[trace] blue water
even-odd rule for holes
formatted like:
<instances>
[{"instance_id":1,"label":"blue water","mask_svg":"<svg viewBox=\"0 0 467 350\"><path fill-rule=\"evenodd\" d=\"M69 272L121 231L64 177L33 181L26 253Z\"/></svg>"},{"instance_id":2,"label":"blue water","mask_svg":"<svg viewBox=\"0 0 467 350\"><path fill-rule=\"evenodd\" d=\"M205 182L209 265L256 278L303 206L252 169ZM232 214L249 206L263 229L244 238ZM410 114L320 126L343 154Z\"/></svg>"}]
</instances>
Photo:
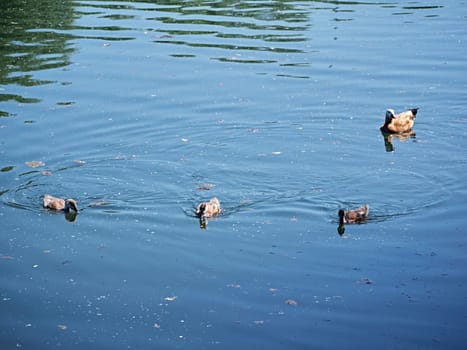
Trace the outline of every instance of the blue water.
<instances>
[{"instance_id":1,"label":"blue water","mask_svg":"<svg viewBox=\"0 0 467 350\"><path fill-rule=\"evenodd\" d=\"M467 8L465 1L439 2L398 1L385 3L324 1L214 2L172 1L154 3L141 1L89 1L29 3L11 1L0 5L0 349L258 349L463 349L467 340L466 205L467 194L466 75ZM413 137L385 140L379 130L388 107L398 111L419 106ZM80 211L74 221L41 208L44 193L77 199ZM368 202L371 216L363 225L346 225L344 235L338 233L337 209L355 207ZM224 211L203 230L193 212L198 203L215 196L219 197ZM31 167L31 161L42 162L40 167Z\"/></svg>"}]
</instances>

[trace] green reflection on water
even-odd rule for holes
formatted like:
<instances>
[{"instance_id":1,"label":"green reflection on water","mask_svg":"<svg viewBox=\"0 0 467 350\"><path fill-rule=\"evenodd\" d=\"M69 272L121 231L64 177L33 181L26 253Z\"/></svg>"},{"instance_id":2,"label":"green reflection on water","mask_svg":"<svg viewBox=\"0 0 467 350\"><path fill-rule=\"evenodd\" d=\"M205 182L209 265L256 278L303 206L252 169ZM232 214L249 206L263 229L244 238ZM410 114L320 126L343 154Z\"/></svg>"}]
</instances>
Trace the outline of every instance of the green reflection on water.
<instances>
[{"instance_id":1,"label":"green reflection on water","mask_svg":"<svg viewBox=\"0 0 467 350\"><path fill-rule=\"evenodd\" d=\"M74 19L72 1L40 1L11 0L0 2L0 85L14 85L26 87L48 84L54 81L35 79L34 72L44 70L63 67L70 64L70 54L75 50L68 44L69 36L56 32L70 26ZM21 103L35 103L41 101L36 98L25 97L10 93L0 93L0 102L12 100Z\"/></svg>"}]
</instances>

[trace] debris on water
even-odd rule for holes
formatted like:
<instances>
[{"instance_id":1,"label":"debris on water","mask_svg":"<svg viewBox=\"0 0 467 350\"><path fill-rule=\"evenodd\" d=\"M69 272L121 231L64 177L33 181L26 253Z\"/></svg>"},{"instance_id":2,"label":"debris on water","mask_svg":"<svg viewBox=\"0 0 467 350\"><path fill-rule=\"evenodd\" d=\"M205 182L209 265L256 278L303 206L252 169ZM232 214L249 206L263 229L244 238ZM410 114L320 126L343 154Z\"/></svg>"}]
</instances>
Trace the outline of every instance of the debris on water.
<instances>
[{"instance_id":1,"label":"debris on water","mask_svg":"<svg viewBox=\"0 0 467 350\"><path fill-rule=\"evenodd\" d=\"M46 166L44 165L46 164L41 161L29 161L24 163L26 164L26 165L30 167L34 167L33 168L37 167Z\"/></svg>"},{"instance_id":2,"label":"debris on water","mask_svg":"<svg viewBox=\"0 0 467 350\"><path fill-rule=\"evenodd\" d=\"M98 199L100 200L93 201L87 205L90 207L101 206L108 204L104 199Z\"/></svg>"},{"instance_id":3,"label":"debris on water","mask_svg":"<svg viewBox=\"0 0 467 350\"><path fill-rule=\"evenodd\" d=\"M154 323L153 328L158 329L162 328L160 327L162 326L158 323Z\"/></svg>"},{"instance_id":4,"label":"debris on water","mask_svg":"<svg viewBox=\"0 0 467 350\"><path fill-rule=\"evenodd\" d=\"M38 264L35 264L31 267L36 268L40 267L39 266Z\"/></svg>"},{"instance_id":5,"label":"debris on water","mask_svg":"<svg viewBox=\"0 0 467 350\"><path fill-rule=\"evenodd\" d=\"M297 301L296 301L293 299L287 299L285 302L285 304L293 306L297 306L298 305Z\"/></svg>"},{"instance_id":6,"label":"debris on water","mask_svg":"<svg viewBox=\"0 0 467 350\"><path fill-rule=\"evenodd\" d=\"M67 326L65 325L60 324L57 326L60 330L64 331L67 330Z\"/></svg>"},{"instance_id":7,"label":"debris on water","mask_svg":"<svg viewBox=\"0 0 467 350\"><path fill-rule=\"evenodd\" d=\"M197 190L209 190L213 189L216 185L211 183L205 183L207 184L202 184L197 186Z\"/></svg>"},{"instance_id":8,"label":"debris on water","mask_svg":"<svg viewBox=\"0 0 467 350\"><path fill-rule=\"evenodd\" d=\"M164 300L167 301L171 302L176 300L177 298L177 296L167 296L169 297L165 297Z\"/></svg>"},{"instance_id":9,"label":"debris on water","mask_svg":"<svg viewBox=\"0 0 467 350\"><path fill-rule=\"evenodd\" d=\"M366 278L361 278L361 279L357 281L360 284L365 284L367 285L374 284L374 281L370 280L372 279Z\"/></svg>"}]
</instances>

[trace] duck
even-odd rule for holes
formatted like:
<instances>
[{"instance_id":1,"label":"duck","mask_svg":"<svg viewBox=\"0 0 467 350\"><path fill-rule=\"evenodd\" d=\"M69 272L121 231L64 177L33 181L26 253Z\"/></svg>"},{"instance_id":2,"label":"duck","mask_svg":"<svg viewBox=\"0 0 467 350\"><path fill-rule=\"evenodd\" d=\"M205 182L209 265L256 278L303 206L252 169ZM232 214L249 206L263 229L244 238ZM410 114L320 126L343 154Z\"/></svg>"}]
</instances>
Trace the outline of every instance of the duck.
<instances>
[{"instance_id":1,"label":"duck","mask_svg":"<svg viewBox=\"0 0 467 350\"><path fill-rule=\"evenodd\" d=\"M44 208L45 208L56 211L65 211L63 212L68 213L71 211L78 212L78 208L76 200L70 198L66 199L63 199L52 196L48 194L45 194L43 198L43 204Z\"/></svg>"},{"instance_id":2,"label":"duck","mask_svg":"<svg viewBox=\"0 0 467 350\"><path fill-rule=\"evenodd\" d=\"M222 209L221 208L220 202L217 197L213 197L207 202L203 202L199 204L196 210L196 215L201 218L210 218L219 215Z\"/></svg>"},{"instance_id":3,"label":"duck","mask_svg":"<svg viewBox=\"0 0 467 350\"><path fill-rule=\"evenodd\" d=\"M366 204L361 207L356 209L354 209L345 211L344 209L340 209L338 212L339 220L339 225L360 223L367 219L369 214L369 208L368 204Z\"/></svg>"},{"instance_id":4,"label":"duck","mask_svg":"<svg viewBox=\"0 0 467 350\"><path fill-rule=\"evenodd\" d=\"M382 132L391 134L396 133L406 133L411 131L413 127L414 123L414 119L415 119L419 108L413 108L397 114L396 115L393 109L387 109L385 119L385 123L379 128Z\"/></svg>"}]
</instances>

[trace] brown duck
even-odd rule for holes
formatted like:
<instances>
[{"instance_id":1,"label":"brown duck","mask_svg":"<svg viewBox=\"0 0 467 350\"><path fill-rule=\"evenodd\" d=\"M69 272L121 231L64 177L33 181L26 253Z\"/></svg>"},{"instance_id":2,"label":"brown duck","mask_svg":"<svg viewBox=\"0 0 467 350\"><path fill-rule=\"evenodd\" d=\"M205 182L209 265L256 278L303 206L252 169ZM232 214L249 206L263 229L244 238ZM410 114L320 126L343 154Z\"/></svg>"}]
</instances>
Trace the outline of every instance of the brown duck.
<instances>
[{"instance_id":1,"label":"brown duck","mask_svg":"<svg viewBox=\"0 0 467 350\"><path fill-rule=\"evenodd\" d=\"M48 194L46 194L43 198L43 205L45 208L57 211L63 211L67 213L71 211L78 212L77 202L73 199L63 199L52 196Z\"/></svg>"},{"instance_id":2,"label":"brown duck","mask_svg":"<svg viewBox=\"0 0 467 350\"><path fill-rule=\"evenodd\" d=\"M338 213L339 217L339 225L360 223L367 219L369 214L369 208L368 204L365 204L365 205L359 208L351 210L347 210L347 211L340 209Z\"/></svg>"},{"instance_id":3,"label":"brown duck","mask_svg":"<svg viewBox=\"0 0 467 350\"><path fill-rule=\"evenodd\" d=\"M201 218L209 218L217 216L221 212L221 208L219 200L215 197L214 197L207 202L204 202L199 204L196 210L196 215Z\"/></svg>"},{"instance_id":4,"label":"brown duck","mask_svg":"<svg viewBox=\"0 0 467 350\"><path fill-rule=\"evenodd\" d=\"M389 109L386 111L385 122L381 127L380 130L385 133L406 133L411 131L413 127L414 123L414 119L415 119L419 108L414 108L397 114L396 115L393 109Z\"/></svg>"}]
</instances>

